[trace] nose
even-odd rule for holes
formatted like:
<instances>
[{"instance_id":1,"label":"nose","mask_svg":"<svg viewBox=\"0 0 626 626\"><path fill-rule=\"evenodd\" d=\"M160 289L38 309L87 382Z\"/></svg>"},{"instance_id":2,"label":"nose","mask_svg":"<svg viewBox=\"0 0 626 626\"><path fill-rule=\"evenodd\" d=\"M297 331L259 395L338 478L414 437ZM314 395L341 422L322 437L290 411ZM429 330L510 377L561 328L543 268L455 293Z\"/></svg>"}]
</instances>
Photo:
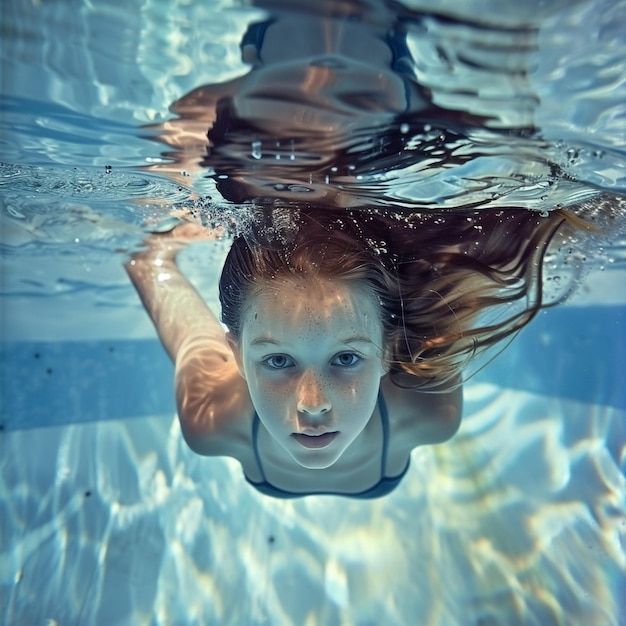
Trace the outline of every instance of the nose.
<instances>
[{"instance_id":1,"label":"nose","mask_svg":"<svg viewBox=\"0 0 626 626\"><path fill-rule=\"evenodd\" d=\"M298 398L297 409L299 413L304 414L310 417L316 417L321 416L330 410L331 404L325 392L323 383L319 376L315 373L309 370L303 374L298 386Z\"/></svg>"}]
</instances>

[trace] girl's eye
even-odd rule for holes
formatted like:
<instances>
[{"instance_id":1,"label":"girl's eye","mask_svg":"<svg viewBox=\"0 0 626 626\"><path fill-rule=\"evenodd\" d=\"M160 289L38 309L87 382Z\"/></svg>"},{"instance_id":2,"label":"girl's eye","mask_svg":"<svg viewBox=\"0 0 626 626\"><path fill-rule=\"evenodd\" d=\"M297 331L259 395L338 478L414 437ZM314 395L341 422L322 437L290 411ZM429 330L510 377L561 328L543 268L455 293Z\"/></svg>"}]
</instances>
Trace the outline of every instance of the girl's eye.
<instances>
[{"instance_id":1,"label":"girl's eye","mask_svg":"<svg viewBox=\"0 0 626 626\"><path fill-rule=\"evenodd\" d=\"M273 369L283 369L295 365L292 359L286 355L279 354L277 355L272 355L264 359L263 363L269 367Z\"/></svg>"},{"instance_id":2,"label":"girl's eye","mask_svg":"<svg viewBox=\"0 0 626 626\"><path fill-rule=\"evenodd\" d=\"M341 367L348 367L356 365L362 359L358 354L350 352L345 352L337 355L333 360L333 365L337 365Z\"/></svg>"}]
</instances>

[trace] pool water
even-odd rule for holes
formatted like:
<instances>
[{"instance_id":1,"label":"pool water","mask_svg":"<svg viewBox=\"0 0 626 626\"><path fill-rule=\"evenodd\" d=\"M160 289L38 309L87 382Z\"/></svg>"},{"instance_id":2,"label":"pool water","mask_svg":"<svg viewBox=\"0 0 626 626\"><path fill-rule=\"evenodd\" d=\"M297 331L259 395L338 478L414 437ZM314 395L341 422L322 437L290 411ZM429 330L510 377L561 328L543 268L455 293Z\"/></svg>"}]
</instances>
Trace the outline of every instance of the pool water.
<instances>
[{"instance_id":1,"label":"pool water","mask_svg":"<svg viewBox=\"0 0 626 626\"><path fill-rule=\"evenodd\" d=\"M492 115L499 125L541 128L541 140L513 134L498 144L488 126L454 149L473 156L451 167L435 154L425 167L367 178L368 188L406 208L419 188L423 205L457 206L477 198L497 206L513 203L537 210L603 198L615 208L610 233L579 242L580 262L573 275L554 274L576 286L567 302L540 314L502 353L465 385L465 416L459 433L447 444L414 450L408 475L392 495L371 502L319 496L284 502L265 497L249 488L236 461L196 456L183 443L175 413L170 364L122 266L147 229L169 218L171 206L240 219L242 208L219 198L218 182L192 163L169 158L154 129L174 118L168 108L200 85L230 81L249 72L238 47L249 24L265 18L265 11L231 2L167 2L163 0L48 3L4 2L2 38L1 198L2 382L0 401L0 622L4 624L238 624L610 625L626 624L626 398L623 381L626 364L626 222L624 214L626 123L624 75L626 6L620 1L471 4L411 2L424 16L422 36L414 34L407 45L418 62L417 76L441 106ZM228 240L190 246L180 264L213 307L217 307L215 285ZM532 51L529 78L518 85L509 41L521 36Z\"/></svg>"}]
</instances>

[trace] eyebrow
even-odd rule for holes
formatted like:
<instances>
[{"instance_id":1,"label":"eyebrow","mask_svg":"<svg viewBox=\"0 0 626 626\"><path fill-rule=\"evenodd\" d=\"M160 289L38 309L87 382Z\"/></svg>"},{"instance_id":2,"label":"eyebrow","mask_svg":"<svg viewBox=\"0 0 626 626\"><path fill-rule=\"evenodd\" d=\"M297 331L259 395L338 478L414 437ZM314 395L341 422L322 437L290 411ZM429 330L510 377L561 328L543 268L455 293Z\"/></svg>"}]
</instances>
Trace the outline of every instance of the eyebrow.
<instances>
[{"instance_id":1,"label":"eyebrow","mask_svg":"<svg viewBox=\"0 0 626 626\"><path fill-rule=\"evenodd\" d=\"M280 341L273 339L269 337L258 337L251 341L250 346L269 345L279 345L282 343ZM356 336L350 337L344 339L340 339L339 343L345 344L356 343L366 343L373 344L374 342L369 338L365 336L360 335Z\"/></svg>"},{"instance_id":2,"label":"eyebrow","mask_svg":"<svg viewBox=\"0 0 626 626\"><path fill-rule=\"evenodd\" d=\"M356 336L355 336L340 340L340 343L348 344L349 343L367 343L372 344L374 343L371 339L366 336L360 335Z\"/></svg>"},{"instance_id":3,"label":"eyebrow","mask_svg":"<svg viewBox=\"0 0 626 626\"><path fill-rule=\"evenodd\" d=\"M279 341L266 337L260 337L251 341L251 346L262 345L279 345L280 343Z\"/></svg>"}]
</instances>

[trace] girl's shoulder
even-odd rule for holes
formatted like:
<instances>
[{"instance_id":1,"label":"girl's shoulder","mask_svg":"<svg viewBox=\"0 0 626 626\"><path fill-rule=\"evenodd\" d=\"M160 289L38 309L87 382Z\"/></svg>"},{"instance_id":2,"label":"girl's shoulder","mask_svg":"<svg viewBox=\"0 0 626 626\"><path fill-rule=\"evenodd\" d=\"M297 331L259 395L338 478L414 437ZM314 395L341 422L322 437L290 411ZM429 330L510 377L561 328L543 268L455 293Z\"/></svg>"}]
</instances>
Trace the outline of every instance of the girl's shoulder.
<instances>
[{"instance_id":1,"label":"girl's shoulder","mask_svg":"<svg viewBox=\"0 0 626 626\"><path fill-rule=\"evenodd\" d=\"M381 381L381 388L387 407L393 438L397 441L401 441L410 450L421 445L441 443L451 438L458 430L462 415L462 386L460 385L450 391L433 393L410 389L401 388L395 385L387 374Z\"/></svg>"}]
</instances>

